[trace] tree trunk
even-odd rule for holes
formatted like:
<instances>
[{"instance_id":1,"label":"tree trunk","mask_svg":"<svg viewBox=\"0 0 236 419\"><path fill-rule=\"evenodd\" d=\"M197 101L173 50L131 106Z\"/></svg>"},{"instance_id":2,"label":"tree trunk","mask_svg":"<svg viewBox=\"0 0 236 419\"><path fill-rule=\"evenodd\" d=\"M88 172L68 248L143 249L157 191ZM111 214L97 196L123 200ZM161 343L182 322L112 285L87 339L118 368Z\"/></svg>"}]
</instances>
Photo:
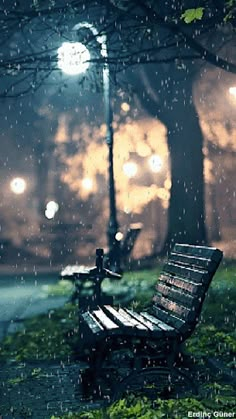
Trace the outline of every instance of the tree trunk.
<instances>
[{"instance_id":1,"label":"tree trunk","mask_svg":"<svg viewBox=\"0 0 236 419\"><path fill-rule=\"evenodd\" d=\"M163 250L169 249L174 243L179 242L193 244L201 244L206 243L205 214L204 205L204 189L203 166L203 136L200 128L198 116L192 98L192 85L185 81L185 86L183 90L179 91L177 96L171 105L169 111L165 116L165 121L168 132L168 145L170 154L171 176L171 180L172 184L171 189L168 216L168 231Z\"/></svg>"},{"instance_id":2,"label":"tree trunk","mask_svg":"<svg viewBox=\"0 0 236 419\"><path fill-rule=\"evenodd\" d=\"M172 184L170 194L170 199L168 213L168 222L167 235L163 245L161 253L166 253L176 242L180 242L192 244L201 244L206 243L204 196L203 159L203 137L199 123L199 118L193 100L193 95L194 75L187 71L181 79L177 69L173 65L165 71L159 67L158 73L155 68L151 66L141 70L140 75L139 89L137 89L137 95L145 108L152 116L157 118L164 123L167 128L167 138L170 157L171 175L171 180Z\"/></svg>"}]
</instances>

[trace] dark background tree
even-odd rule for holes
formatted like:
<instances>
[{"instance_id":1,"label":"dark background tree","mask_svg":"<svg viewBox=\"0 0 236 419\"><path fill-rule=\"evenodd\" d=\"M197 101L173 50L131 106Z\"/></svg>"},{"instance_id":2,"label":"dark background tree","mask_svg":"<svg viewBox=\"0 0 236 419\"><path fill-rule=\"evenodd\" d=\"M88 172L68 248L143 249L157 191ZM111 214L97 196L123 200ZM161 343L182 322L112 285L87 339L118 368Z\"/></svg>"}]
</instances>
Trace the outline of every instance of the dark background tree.
<instances>
[{"instance_id":1,"label":"dark background tree","mask_svg":"<svg viewBox=\"0 0 236 419\"><path fill-rule=\"evenodd\" d=\"M1 97L15 97L37 89L52 81L52 72L56 72L53 78L55 83L61 83L59 72L57 66L57 49L63 40L72 40L71 28L79 21L86 20L95 25L99 32L107 35L109 50L109 63L115 82L127 84L127 80L136 79L132 87L149 113L164 122L168 131L168 143L170 155L172 183L168 222L168 231L165 248L177 241L193 243L202 243L207 241L205 227L203 165L203 138L193 98L193 86L196 75L204 71L204 61L228 71L236 72L236 66L233 61L234 53L229 57L224 55L225 44L232 44L235 37L235 2L215 1L178 1L156 2L151 0L113 1L72 1L69 5L62 2L38 1L30 2L29 8L19 2L17 6L13 3L0 11L0 19L3 30L2 39L3 57L0 63L0 72L4 79ZM103 64L96 37L86 32L73 34L76 39L83 35L83 41L94 51L91 58L98 72ZM96 84L95 78L90 81L92 85ZM200 15L195 13L200 10ZM190 8L190 20L188 14Z\"/></svg>"}]
</instances>

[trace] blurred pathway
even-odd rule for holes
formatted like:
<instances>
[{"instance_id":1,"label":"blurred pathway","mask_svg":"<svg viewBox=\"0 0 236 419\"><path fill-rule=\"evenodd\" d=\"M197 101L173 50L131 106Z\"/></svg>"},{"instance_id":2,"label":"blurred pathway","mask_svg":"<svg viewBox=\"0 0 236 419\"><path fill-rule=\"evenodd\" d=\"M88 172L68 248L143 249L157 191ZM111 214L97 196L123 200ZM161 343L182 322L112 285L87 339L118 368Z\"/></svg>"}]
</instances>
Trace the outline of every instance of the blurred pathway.
<instances>
[{"instance_id":1,"label":"blurred pathway","mask_svg":"<svg viewBox=\"0 0 236 419\"><path fill-rule=\"evenodd\" d=\"M19 276L11 277L0 277L0 341L7 333L11 333L19 328L22 320L28 317L47 312L48 310L57 308L64 305L68 297L48 296L45 285L55 284L58 280L57 276L49 276L45 275L37 278L32 275L28 277Z\"/></svg>"}]
</instances>

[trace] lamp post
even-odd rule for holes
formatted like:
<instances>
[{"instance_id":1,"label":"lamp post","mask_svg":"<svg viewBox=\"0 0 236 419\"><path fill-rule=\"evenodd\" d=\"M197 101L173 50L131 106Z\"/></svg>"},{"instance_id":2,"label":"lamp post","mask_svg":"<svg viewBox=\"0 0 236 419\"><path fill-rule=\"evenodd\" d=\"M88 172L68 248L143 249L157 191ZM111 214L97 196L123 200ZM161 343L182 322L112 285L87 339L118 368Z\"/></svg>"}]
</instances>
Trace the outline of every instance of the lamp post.
<instances>
[{"instance_id":1,"label":"lamp post","mask_svg":"<svg viewBox=\"0 0 236 419\"><path fill-rule=\"evenodd\" d=\"M113 157L113 113L111 103L110 69L109 68L108 59L107 38L105 34L99 34L96 28L88 22L81 22L74 26L73 31L78 31L83 28L88 29L96 38L101 47L101 54L104 59L103 70L103 87L104 105L106 128L106 141L108 148L108 174L109 208L109 217L107 229L108 249L109 249L108 258L108 267L116 272L120 272L121 268L120 263L121 256L119 236L117 236L119 226L117 219L115 188ZM78 42L71 43L65 43L58 49L59 67L68 74L78 74L86 71L88 67L90 56L88 49L82 44Z\"/></svg>"}]
</instances>

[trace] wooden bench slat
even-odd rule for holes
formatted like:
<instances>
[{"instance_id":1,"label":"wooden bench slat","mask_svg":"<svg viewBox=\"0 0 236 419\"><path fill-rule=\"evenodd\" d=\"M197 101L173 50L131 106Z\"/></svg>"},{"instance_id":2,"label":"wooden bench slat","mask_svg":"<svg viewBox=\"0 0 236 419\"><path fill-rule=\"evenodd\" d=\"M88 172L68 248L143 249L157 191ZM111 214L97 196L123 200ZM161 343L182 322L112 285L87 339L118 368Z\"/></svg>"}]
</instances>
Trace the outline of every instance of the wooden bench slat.
<instances>
[{"instance_id":1,"label":"wooden bench slat","mask_svg":"<svg viewBox=\"0 0 236 419\"><path fill-rule=\"evenodd\" d=\"M133 311L134 310L126 309L125 307L125 311L140 322L144 324L148 329L151 332L158 332L158 333L160 336L163 335L163 330L155 324L153 323L149 320L145 318L140 314Z\"/></svg>"},{"instance_id":2,"label":"wooden bench slat","mask_svg":"<svg viewBox=\"0 0 236 419\"><path fill-rule=\"evenodd\" d=\"M171 252L169 259L169 261L178 264L182 264L186 265L190 267L200 268L201 269L206 270L209 272L214 272L217 266L217 262L213 260L204 258L202 257L198 257L190 255L185 255L178 253Z\"/></svg>"},{"instance_id":3,"label":"wooden bench slat","mask_svg":"<svg viewBox=\"0 0 236 419\"><path fill-rule=\"evenodd\" d=\"M110 306L106 305L102 307L110 317L111 316L114 321L117 322L124 327L128 327L133 328L134 326L128 319L121 315L117 310Z\"/></svg>"},{"instance_id":4,"label":"wooden bench slat","mask_svg":"<svg viewBox=\"0 0 236 419\"><path fill-rule=\"evenodd\" d=\"M110 330L114 330L118 331L119 330L119 326L115 323L105 314L101 308L98 309L94 310L93 309L92 314L95 316L105 329Z\"/></svg>"},{"instance_id":5,"label":"wooden bench slat","mask_svg":"<svg viewBox=\"0 0 236 419\"><path fill-rule=\"evenodd\" d=\"M182 304L188 308L191 308L194 302L195 302L195 304L200 300L192 295L191 295L184 293L181 291L172 287L172 288L163 284L164 283L160 283L156 285L156 290L164 296L168 298L173 301L176 301Z\"/></svg>"},{"instance_id":6,"label":"wooden bench slat","mask_svg":"<svg viewBox=\"0 0 236 419\"><path fill-rule=\"evenodd\" d=\"M141 312L140 314L145 318L155 324L163 330L163 331L168 332L169 335L171 336L176 335L176 329L175 329L171 326L165 323L159 319L150 314L146 312Z\"/></svg>"},{"instance_id":7,"label":"wooden bench slat","mask_svg":"<svg viewBox=\"0 0 236 419\"><path fill-rule=\"evenodd\" d=\"M168 285L174 285L174 286L192 294L202 295L203 291L203 286L199 283L195 283L188 281L185 280L176 276L172 276L171 274L161 274L158 280Z\"/></svg>"},{"instance_id":8,"label":"wooden bench slat","mask_svg":"<svg viewBox=\"0 0 236 419\"><path fill-rule=\"evenodd\" d=\"M195 306L193 306L191 310L175 302L168 299L168 298L157 295L156 294L153 298L154 303L158 305L160 307L162 307L167 310L174 313L176 316L186 321L192 321L195 314Z\"/></svg>"},{"instance_id":9,"label":"wooden bench slat","mask_svg":"<svg viewBox=\"0 0 236 419\"><path fill-rule=\"evenodd\" d=\"M190 268L184 267L178 265L173 263L168 262L164 265L163 272L164 273L168 273L176 275L181 277L182 278L189 279L195 281L199 283L208 283L211 277L208 272Z\"/></svg>"},{"instance_id":10,"label":"wooden bench slat","mask_svg":"<svg viewBox=\"0 0 236 419\"><path fill-rule=\"evenodd\" d=\"M141 323L136 319L128 314L124 309L119 309L119 313L121 314L125 317L132 323L134 324L134 326L141 330L148 331L148 329L145 325Z\"/></svg>"},{"instance_id":11,"label":"wooden bench slat","mask_svg":"<svg viewBox=\"0 0 236 419\"><path fill-rule=\"evenodd\" d=\"M219 249L210 247L203 246L199 246L184 244L182 244L176 243L173 249L173 252L188 254L192 255L193 256L201 257L213 260L217 262L218 265L222 258L222 253Z\"/></svg>"},{"instance_id":12,"label":"wooden bench slat","mask_svg":"<svg viewBox=\"0 0 236 419\"><path fill-rule=\"evenodd\" d=\"M129 334L139 335L144 332L148 332L148 329L146 328L141 324L137 321L131 317L127 315L124 310L120 309L118 311L112 307L108 305L104 305L103 308L109 316L111 316L114 321L119 324L122 328L122 331L126 334L131 335Z\"/></svg>"},{"instance_id":13,"label":"wooden bench slat","mask_svg":"<svg viewBox=\"0 0 236 419\"><path fill-rule=\"evenodd\" d=\"M81 315L85 323L94 335L95 334L96 334L104 332L104 328L102 326L90 312L84 312L86 313L82 313Z\"/></svg>"},{"instance_id":14,"label":"wooden bench slat","mask_svg":"<svg viewBox=\"0 0 236 419\"><path fill-rule=\"evenodd\" d=\"M183 319L178 318L169 312L155 305L153 305L152 309L154 316L161 320L165 323L171 326L175 329L181 333L184 333L189 327Z\"/></svg>"}]
</instances>

